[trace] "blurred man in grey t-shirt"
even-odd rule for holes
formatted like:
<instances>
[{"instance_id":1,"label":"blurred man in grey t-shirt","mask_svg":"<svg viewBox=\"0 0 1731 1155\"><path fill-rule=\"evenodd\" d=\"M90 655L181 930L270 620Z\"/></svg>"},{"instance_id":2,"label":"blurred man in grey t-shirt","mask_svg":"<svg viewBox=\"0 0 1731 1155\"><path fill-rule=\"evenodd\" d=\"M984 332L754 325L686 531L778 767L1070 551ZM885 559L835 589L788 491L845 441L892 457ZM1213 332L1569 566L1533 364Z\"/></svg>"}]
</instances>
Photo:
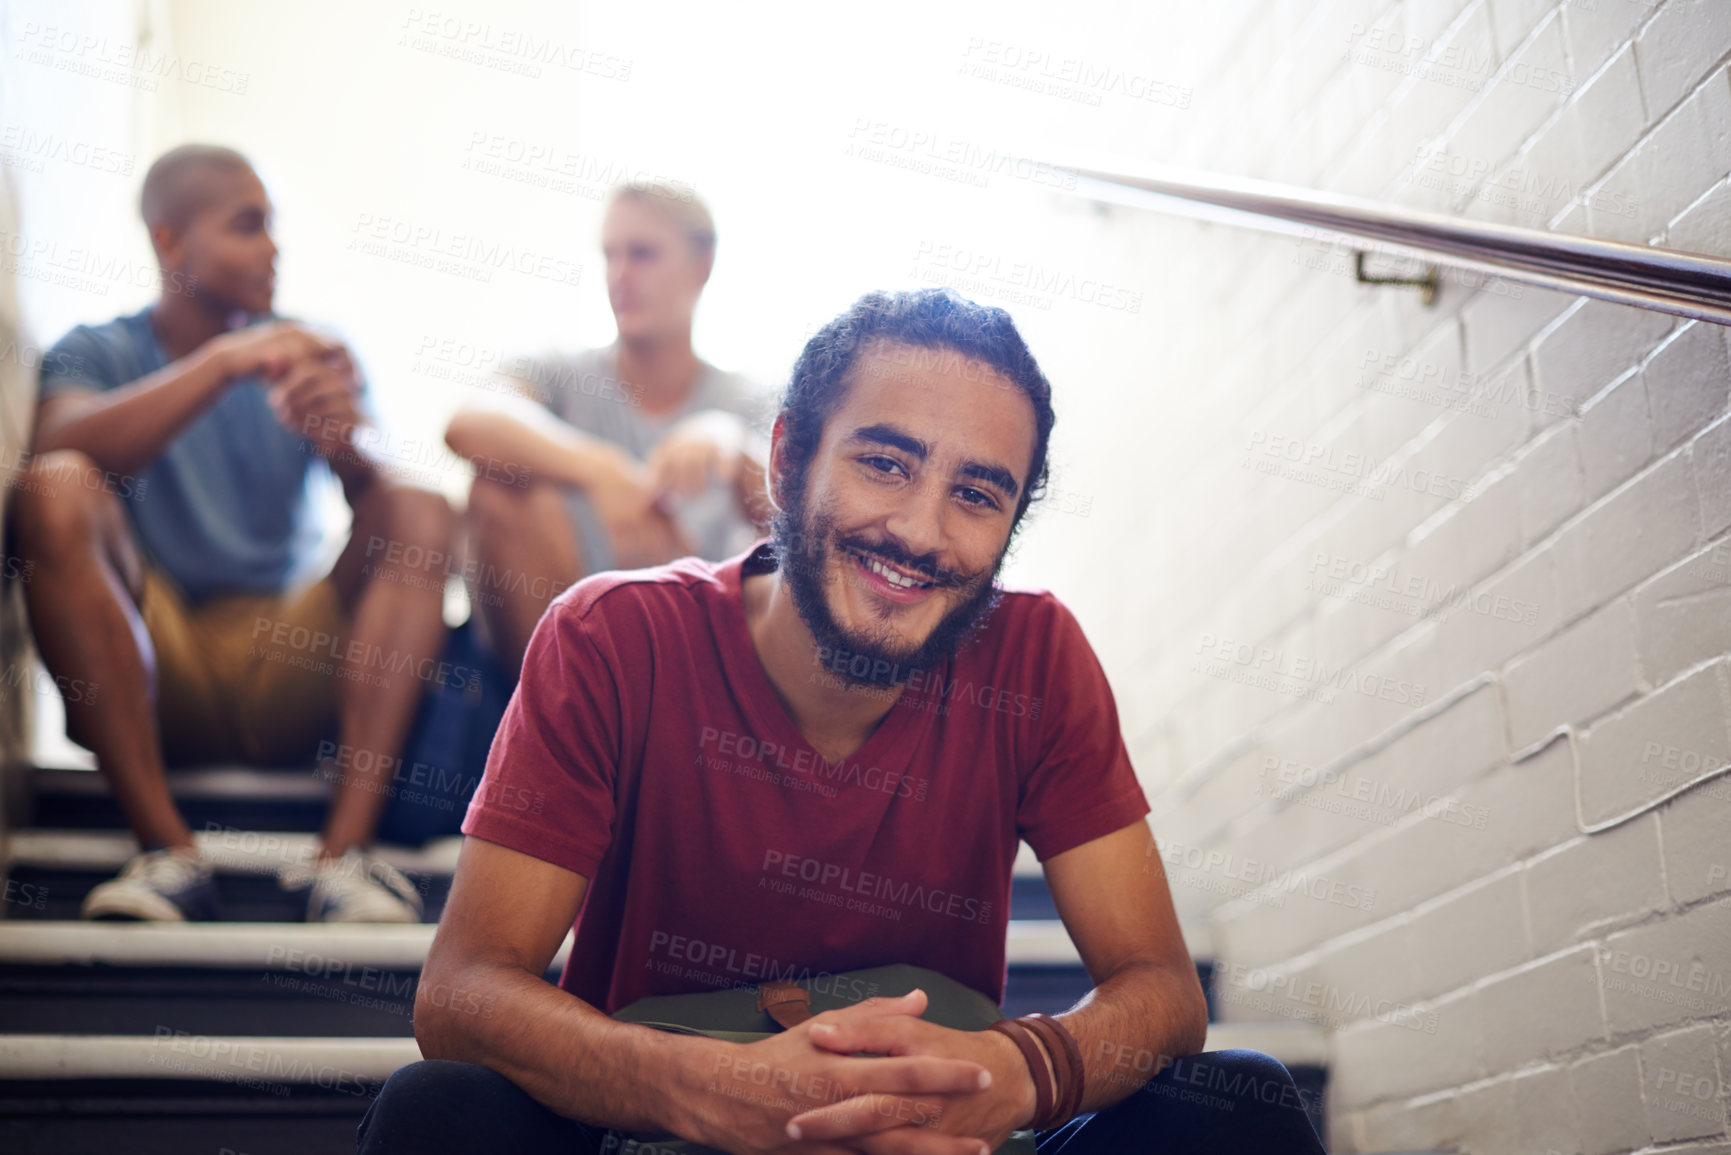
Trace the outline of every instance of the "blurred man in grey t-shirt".
<instances>
[{"instance_id":1,"label":"blurred man in grey t-shirt","mask_svg":"<svg viewBox=\"0 0 1731 1155\"><path fill-rule=\"evenodd\" d=\"M468 505L475 611L494 649L513 670L520 667L529 636L549 601L583 576L603 570L641 568L692 554L716 561L748 547L769 517L764 481L768 399L740 376L719 371L695 355L691 337L695 309L713 266L716 232L708 210L686 188L634 182L614 189L601 231L609 295L619 337L608 347L529 360L513 367L514 387L527 399L464 409L451 421L445 440L454 451L478 465Z\"/></svg>"}]
</instances>

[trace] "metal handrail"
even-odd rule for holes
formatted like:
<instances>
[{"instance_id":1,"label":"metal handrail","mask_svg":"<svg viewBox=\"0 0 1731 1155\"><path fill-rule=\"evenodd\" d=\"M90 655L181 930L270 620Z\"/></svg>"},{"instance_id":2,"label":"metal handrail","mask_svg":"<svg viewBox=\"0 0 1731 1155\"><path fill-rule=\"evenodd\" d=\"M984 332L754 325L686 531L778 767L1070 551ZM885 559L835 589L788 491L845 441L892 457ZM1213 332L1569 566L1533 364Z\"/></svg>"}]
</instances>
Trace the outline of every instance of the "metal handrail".
<instances>
[{"instance_id":1,"label":"metal handrail","mask_svg":"<svg viewBox=\"0 0 1731 1155\"><path fill-rule=\"evenodd\" d=\"M1125 171L1065 165L1059 170L1076 174L1075 192L1093 199L1270 231L1335 241L1423 259L1504 279L1731 326L1731 259L1473 220L1275 183L1151 165Z\"/></svg>"}]
</instances>

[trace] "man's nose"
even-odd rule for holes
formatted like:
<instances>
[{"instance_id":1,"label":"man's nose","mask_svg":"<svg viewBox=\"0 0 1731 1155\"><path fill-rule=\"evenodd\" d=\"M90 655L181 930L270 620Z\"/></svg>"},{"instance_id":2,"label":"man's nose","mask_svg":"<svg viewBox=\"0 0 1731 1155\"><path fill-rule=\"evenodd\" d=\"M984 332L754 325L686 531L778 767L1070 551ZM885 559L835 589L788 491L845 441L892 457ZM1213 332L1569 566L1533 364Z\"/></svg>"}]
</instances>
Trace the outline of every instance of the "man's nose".
<instances>
[{"instance_id":1,"label":"man's nose","mask_svg":"<svg viewBox=\"0 0 1731 1155\"><path fill-rule=\"evenodd\" d=\"M943 520L947 511L946 500L947 486L934 479L921 479L902 490L901 499L885 524L886 529L909 555L919 557L938 555L943 541Z\"/></svg>"}]
</instances>

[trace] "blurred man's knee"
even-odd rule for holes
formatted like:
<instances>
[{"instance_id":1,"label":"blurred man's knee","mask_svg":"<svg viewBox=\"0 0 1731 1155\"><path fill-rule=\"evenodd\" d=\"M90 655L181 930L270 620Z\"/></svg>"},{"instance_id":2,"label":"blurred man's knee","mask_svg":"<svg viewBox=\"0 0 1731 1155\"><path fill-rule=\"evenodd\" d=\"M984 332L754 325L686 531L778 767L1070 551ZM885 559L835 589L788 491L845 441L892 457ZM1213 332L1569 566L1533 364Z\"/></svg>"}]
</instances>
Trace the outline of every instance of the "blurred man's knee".
<instances>
[{"instance_id":1,"label":"blurred man's knee","mask_svg":"<svg viewBox=\"0 0 1731 1155\"><path fill-rule=\"evenodd\" d=\"M439 493L411 486L393 486L386 492L387 509L394 536L427 549L442 548L452 540L455 524L455 515L448 500Z\"/></svg>"},{"instance_id":2,"label":"blurred man's knee","mask_svg":"<svg viewBox=\"0 0 1731 1155\"><path fill-rule=\"evenodd\" d=\"M25 474L14 481L12 516L15 520L18 548L30 556L51 555L65 549L83 549L96 540L95 531L107 508L120 499L109 477L87 454L74 450L57 450L34 458Z\"/></svg>"},{"instance_id":3,"label":"blurred man's knee","mask_svg":"<svg viewBox=\"0 0 1731 1155\"><path fill-rule=\"evenodd\" d=\"M512 1139L535 1136L539 1132L558 1129L558 1120L503 1075L479 1065L443 1060L425 1060L401 1068L388 1079L359 1128L359 1155L419 1155L429 1151L472 1152L508 1149Z\"/></svg>"},{"instance_id":4,"label":"blurred man's knee","mask_svg":"<svg viewBox=\"0 0 1731 1155\"><path fill-rule=\"evenodd\" d=\"M535 530L543 533L551 523L564 524L567 518L563 489L555 484L540 482L526 486L511 485L477 477L470 490L468 505L469 516L476 532L484 538Z\"/></svg>"}]
</instances>

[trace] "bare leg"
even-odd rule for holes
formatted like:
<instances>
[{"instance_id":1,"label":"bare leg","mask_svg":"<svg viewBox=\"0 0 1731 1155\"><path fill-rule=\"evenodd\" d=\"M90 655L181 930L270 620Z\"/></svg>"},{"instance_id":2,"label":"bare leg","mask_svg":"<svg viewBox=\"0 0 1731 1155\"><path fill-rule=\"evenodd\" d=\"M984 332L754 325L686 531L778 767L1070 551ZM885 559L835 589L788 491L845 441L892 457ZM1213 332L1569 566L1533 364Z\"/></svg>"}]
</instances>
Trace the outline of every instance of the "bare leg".
<instances>
[{"instance_id":1,"label":"bare leg","mask_svg":"<svg viewBox=\"0 0 1731 1155\"><path fill-rule=\"evenodd\" d=\"M95 690L65 699L69 736L92 750L139 844L146 849L193 846L194 840L167 787L154 705L155 654L138 608L143 588L143 567L119 498L105 489L102 472L82 453L63 449L37 458L15 492L15 548L36 566L25 593L34 639L49 672L71 685L81 681Z\"/></svg>"},{"instance_id":2,"label":"bare leg","mask_svg":"<svg viewBox=\"0 0 1731 1155\"><path fill-rule=\"evenodd\" d=\"M436 672L444 646L443 590L454 532L454 516L443 496L378 478L359 501L349 541L332 572L352 624L348 650L407 661L415 670ZM427 681L406 670L385 675L358 657L347 663L357 677L344 677L340 697L340 739L345 749L372 756L352 758L353 767L340 774L323 835L324 855L336 856L371 839Z\"/></svg>"},{"instance_id":3,"label":"bare leg","mask_svg":"<svg viewBox=\"0 0 1731 1155\"><path fill-rule=\"evenodd\" d=\"M567 512L560 488L546 483L520 488L477 478L471 489L467 513L472 548L475 552L475 610L484 620L502 662L511 670L520 670L528 640L550 601L585 574L586 563Z\"/></svg>"}]
</instances>

